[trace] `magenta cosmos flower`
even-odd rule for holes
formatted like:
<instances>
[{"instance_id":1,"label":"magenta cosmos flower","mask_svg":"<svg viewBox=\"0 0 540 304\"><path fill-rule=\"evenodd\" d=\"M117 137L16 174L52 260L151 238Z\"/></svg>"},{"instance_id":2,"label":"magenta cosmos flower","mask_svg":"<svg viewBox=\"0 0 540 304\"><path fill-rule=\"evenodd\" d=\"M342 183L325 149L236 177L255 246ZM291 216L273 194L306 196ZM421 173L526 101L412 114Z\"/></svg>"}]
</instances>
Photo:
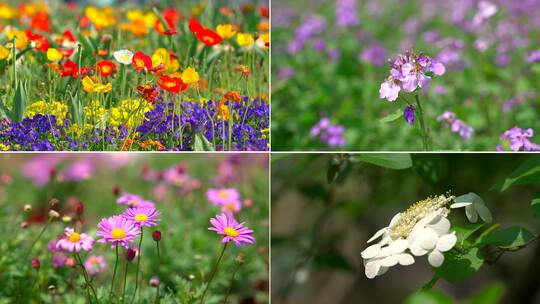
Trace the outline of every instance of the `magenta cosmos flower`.
<instances>
[{"instance_id":1,"label":"magenta cosmos flower","mask_svg":"<svg viewBox=\"0 0 540 304\"><path fill-rule=\"evenodd\" d=\"M140 207L144 206L155 207L154 203L150 201L148 201L141 197L141 196L129 193L124 193L116 199L118 204L126 205L133 208L134 207Z\"/></svg>"},{"instance_id":2,"label":"magenta cosmos flower","mask_svg":"<svg viewBox=\"0 0 540 304\"><path fill-rule=\"evenodd\" d=\"M105 271L107 268L107 264L105 259L103 255L90 255L86 260L84 264L84 266L90 276L94 276Z\"/></svg>"},{"instance_id":3,"label":"magenta cosmos flower","mask_svg":"<svg viewBox=\"0 0 540 304\"><path fill-rule=\"evenodd\" d=\"M222 206L224 204L234 201L239 201L240 199L240 194L236 189L232 188L225 188L217 189L211 188L207 190L207 197L210 202L216 205Z\"/></svg>"},{"instance_id":4,"label":"magenta cosmos flower","mask_svg":"<svg viewBox=\"0 0 540 304\"><path fill-rule=\"evenodd\" d=\"M140 230L138 226L132 221L121 216L113 216L108 218L102 219L98 225L99 230L95 235L103 237L97 241L101 243L111 242L113 247L118 244L128 248L129 243L140 234Z\"/></svg>"},{"instance_id":5,"label":"magenta cosmos flower","mask_svg":"<svg viewBox=\"0 0 540 304\"><path fill-rule=\"evenodd\" d=\"M139 227L147 226L148 227L155 226L158 224L159 218L160 213L153 207L145 206L141 206L143 207L131 208L124 211L121 216L135 223Z\"/></svg>"},{"instance_id":6,"label":"magenta cosmos flower","mask_svg":"<svg viewBox=\"0 0 540 304\"><path fill-rule=\"evenodd\" d=\"M210 223L214 226L207 229L210 230L215 231L219 234L224 236L222 243L227 243L232 241L238 246L255 243L255 239L253 236L253 231L248 228L244 226L244 223L238 223L231 214L227 213L222 214L210 219Z\"/></svg>"},{"instance_id":7,"label":"magenta cosmos flower","mask_svg":"<svg viewBox=\"0 0 540 304\"><path fill-rule=\"evenodd\" d=\"M82 248L82 250L86 251L90 251L93 247L94 238L93 238L84 233L79 233L75 232L73 228L65 228L64 233L65 233L65 237L56 242L56 249L58 249L70 252L80 252Z\"/></svg>"}]
</instances>

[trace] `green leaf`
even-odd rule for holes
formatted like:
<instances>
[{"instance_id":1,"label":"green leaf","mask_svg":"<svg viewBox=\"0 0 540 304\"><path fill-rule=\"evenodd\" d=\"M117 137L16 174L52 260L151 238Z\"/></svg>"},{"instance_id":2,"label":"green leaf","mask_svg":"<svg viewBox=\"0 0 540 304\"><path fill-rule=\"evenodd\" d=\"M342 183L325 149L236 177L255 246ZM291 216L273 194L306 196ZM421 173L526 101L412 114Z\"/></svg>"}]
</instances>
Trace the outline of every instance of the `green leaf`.
<instances>
[{"instance_id":1,"label":"green leaf","mask_svg":"<svg viewBox=\"0 0 540 304\"><path fill-rule=\"evenodd\" d=\"M214 147L213 147L212 143L210 143L204 135L200 133L196 133L198 134L195 134L194 145L194 151L214 151Z\"/></svg>"},{"instance_id":2,"label":"green leaf","mask_svg":"<svg viewBox=\"0 0 540 304\"><path fill-rule=\"evenodd\" d=\"M381 119L380 118L380 122L385 123L394 121L398 119L403 116L403 112L401 109L397 109L395 112L386 116Z\"/></svg>"},{"instance_id":3,"label":"green leaf","mask_svg":"<svg viewBox=\"0 0 540 304\"><path fill-rule=\"evenodd\" d=\"M533 234L524 228L519 226L511 226L511 227L494 231L482 238L481 243L483 244L492 245L501 248L510 248L522 246L526 244L534 238Z\"/></svg>"},{"instance_id":4,"label":"green leaf","mask_svg":"<svg viewBox=\"0 0 540 304\"><path fill-rule=\"evenodd\" d=\"M501 192L507 189L512 186L523 184L540 183L540 155L532 155L532 156L507 177L506 179L498 183L491 188L497 190Z\"/></svg>"},{"instance_id":5,"label":"green leaf","mask_svg":"<svg viewBox=\"0 0 540 304\"><path fill-rule=\"evenodd\" d=\"M533 216L537 218L540 217L540 194L535 198L533 199L531 203L531 207L533 212Z\"/></svg>"},{"instance_id":6,"label":"green leaf","mask_svg":"<svg viewBox=\"0 0 540 304\"><path fill-rule=\"evenodd\" d=\"M486 225L483 223L477 223L475 224L470 224L463 226L458 226L454 227L454 231L456 232L457 240L457 244L460 244L462 247L465 243L464 242L473 234L480 229Z\"/></svg>"},{"instance_id":7,"label":"green leaf","mask_svg":"<svg viewBox=\"0 0 540 304\"><path fill-rule=\"evenodd\" d=\"M27 83L22 80L20 80L17 86L13 101L12 120L16 122L20 122L24 118L26 109L26 101L27 97L26 92L26 84Z\"/></svg>"},{"instance_id":8,"label":"green leaf","mask_svg":"<svg viewBox=\"0 0 540 304\"><path fill-rule=\"evenodd\" d=\"M439 268L433 268L434 272L450 283L456 283L464 281L476 273L480 269L483 264L483 259L481 256L478 248L473 248L464 253L458 252L454 250L445 253L445 261Z\"/></svg>"},{"instance_id":9,"label":"green leaf","mask_svg":"<svg viewBox=\"0 0 540 304\"><path fill-rule=\"evenodd\" d=\"M379 153L374 154L360 154L355 156L356 160L365 162L373 164L381 167L398 170L406 169L412 167L412 160L410 154L397 153L391 154Z\"/></svg>"},{"instance_id":10,"label":"green leaf","mask_svg":"<svg viewBox=\"0 0 540 304\"><path fill-rule=\"evenodd\" d=\"M455 303L450 297L439 291L433 290L429 290L427 291L420 291L408 297L405 302L407 304L450 304Z\"/></svg>"},{"instance_id":11,"label":"green leaf","mask_svg":"<svg viewBox=\"0 0 540 304\"><path fill-rule=\"evenodd\" d=\"M325 268L337 269L354 272L354 268L352 266L343 256L336 253L327 253L325 254L318 254L314 256L314 264L322 268L327 267Z\"/></svg>"},{"instance_id":12,"label":"green leaf","mask_svg":"<svg viewBox=\"0 0 540 304\"><path fill-rule=\"evenodd\" d=\"M12 120L12 113L5 104L3 98L0 98L0 110L2 110L7 117L11 120Z\"/></svg>"},{"instance_id":13,"label":"green leaf","mask_svg":"<svg viewBox=\"0 0 540 304\"><path fill-rule=\"evenodd\" d=\"M72 120L81 126L82 126L83 122L83 108L82 103L80 97L78 93L77 93L69 99L70 103L69 104L69 109L68 107L69 114Z\"/></svg>"},{"instance_id":14,"label":"green leaf","mask_svg":"<svg viewBox=\"0 0 540 304\"><path fill-rule=\"evenodd\" d=\"M465 300L465 304L485 304L500 303L502 299L504 292L504 284L500 283L501 282L497 282L490 285L478 293L472 296Z\"/></svg>"}]
</instances>

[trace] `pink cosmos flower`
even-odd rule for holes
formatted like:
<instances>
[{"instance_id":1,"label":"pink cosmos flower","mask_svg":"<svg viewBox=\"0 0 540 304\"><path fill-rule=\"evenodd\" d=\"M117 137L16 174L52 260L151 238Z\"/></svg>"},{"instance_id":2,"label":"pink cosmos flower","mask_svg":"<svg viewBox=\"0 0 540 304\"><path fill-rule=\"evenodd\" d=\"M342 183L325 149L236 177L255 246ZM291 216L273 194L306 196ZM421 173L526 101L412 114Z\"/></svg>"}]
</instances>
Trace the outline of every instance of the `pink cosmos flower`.
<instances>
[{"instance_id":1,"label":"pink cosmos flower","mask_svg":"<svg viewBox=\"0 0 540 304\"><path fill-rule=\"evenodd\" d=\"M220 206L227 203L234 201L239 201L240 199L240 194L236 189L232 188L223 188L217 189L211 188L209 189L208 189L206 194L209 201L214 204Z\"/></svg>"},{"instance_id":2,"label":"pink cosmos flower","mask_svg":"<svg viewBox=\"0 0 540 304\"><path fill-rule=\"evenodd\" d=\"M230 213L234 214L240 212L242 208L242 205L240 201L230 201L221 205L223 214L224 213Z\"/></svg>"},{"instance_id":3,"label":"pink cosmos flower","mask_svg":"<svg viewBox=\"0 0 540 304\"><path fill-rule=\"evenodd\" d=\"M99 230L95 235L103 237L97 241L101 243L111 242L113 248L117 243L127 248L128 248L129 243L140 234L140 230L138 226L132 221L121 216L114 216L102 219L98 225Z\"/></svg>"},{"instance_id":4,"label":"pink cosmos flower","mask_svg":"<svg viewBox=\"0 0 540 304\"><path fill-rule=\"evenodd\" d=\"M178 186L179 187L184 185L189 179L185 166L181 165L176 165L167 169L163 172L163 180L167 183L174 186Z\"/></svg>"},{"instance_id":5,"label":"pink cosmos flower","mask_svg":"<svg viewBox=\"0 0 540 304\"><path fill-rule=\"evenodd\" d=\"M124 211L121 216L135 223L139 227L147 226L148 227L155 226L158 224L160 213L153 207L145 206L141 206L143 207L130 208Z\"/></svg>"},{"instance_id":6,"label":"pink cosmos flower","mask_svg":"<svg viewBox=\"0 0 540 304\"><path fill-rule=\"evenodd\" d=\"M93 248L93 244L94 240L93 238L84 233L79 233L75 232L73 228L65 228L64 233L65 233L65 237L57 241L56 245L56 249L59 249L70 252L80 252L82 248L85 251L89 251Z\"/></svg>"},{"instance_id":7,"label":"pink cosmos flower","mask_svg":"<svg viewBox=\"0 0 540 304\"><path fill-rule=\"evenodd\" d=\"M215 231L219 234L224 236L222 243L227 243L233 241L236 246L247 245L255 243L255 239L253 236L253 231L248 228L244 226L244 223L238 223L231 214L227 213L222 214L210 219L210 223L214 226L207 229L210 230Z\"/></svg>"},{"instance_id":8,"label":"pink cosmos flower","mask_svg":"<svg viewBox=\"0 0 540 304\"><path fill-rule=\"evenodd\" d=\"M95 168L93 163L89 158L84 160L79 160L72 163L67 169L65 173L65 180L78 182L79 181L86 180L92 177L94 173Z\"/></svg>"},{"instance_id":9,"label":"pink cosmos flower","mask_svg":"<svg viewBox=\"0 0 540 304\"><path fill-rule=\"evenodd\" d=\"M123 193L122 195L117 198L117 203L120 204L126 205L133 208L134 207L140 207L144 206L155 207L154 203L150 201L148 201L141 197L141 196L129 193Z\"/></svg>"},{"instance_id":10,"label":"pink cosmos flower","mask_svg":"<svg viewBox=\"0 0 540 304\"><path fill-rule=\"evenodd\" d=\"M107 268L107 264L105 259L103 255L92 255L88 257L84 263L84 266L90 276L94 276L105 271Z\"/></svg>"}]
</instances>

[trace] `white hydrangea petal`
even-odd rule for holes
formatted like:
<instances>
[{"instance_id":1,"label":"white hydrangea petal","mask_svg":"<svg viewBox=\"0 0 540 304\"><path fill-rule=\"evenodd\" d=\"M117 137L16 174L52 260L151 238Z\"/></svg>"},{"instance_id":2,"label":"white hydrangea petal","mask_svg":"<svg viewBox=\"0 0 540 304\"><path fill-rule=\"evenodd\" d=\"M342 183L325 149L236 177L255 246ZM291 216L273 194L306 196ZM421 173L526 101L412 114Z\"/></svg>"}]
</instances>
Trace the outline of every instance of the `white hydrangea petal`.
<instances>
[{"instance_id":1,"label":"white hydrangea petal","mask_svg":"<svg viewBox=\"0 0 540 304\"><path fill-rule=\"evenodd\" d=\"M430 224L439 220L440 215L438 211L434 211L432 212L421 219L419 220L415 226L424 226Z\"/></svg>"},{"instance_id":2,"label":"white hydrangea petal","mask_svg":"<svg viewBox=\"0 0 540 304\"><path fill-rule=\"evenodd\" d=\"M475 208L478 214L483 221L487 223L491 223L492 221L492 215L490 211L485 204L474 204L474 208Z\"/></svg>"},{"instance_id":3,"label":"white hydrangea petal","mask_svg":"<svg viewBox=\"0 0 540 304\"><path fill-rule=\"evenodd\" d=\"M376 232L367 242L368 243L369 243L377 239L383 235L388 229L389 228L385 227L381 229Z\"/></svg>"},{"instance_id":4,"label":"white hydrangea petal","mask_svg":"<svg viewBox=\"0 0 540 304\"><path fill-rule=\"evenodd\" d=\"M475 193L471 192L470 195L471 195L473 204L485 204L484 200L478 195Z\"/></svg>"},{"instance_id":5,"label":"white hydrangea petal","mask_svg":"<svg viewBox=\"0 0 540 304\"><path fill-rule=\"evenodd\" d=\"M451 225L450 221L446 218L444 217L440 217L438 222L431 224L428 226L429 228L434 230L439 236L442 235L446 234L449 232Z\"/></svg>"},{"instance_id":6,"label":"white hydrangea petal","mask_svg":"<svg viewBox=\"0 0 540 304\"><path fill-rule=\"evenodd\" d=\"M367 278L371 279L377 276L381 267L379 261L374 261L367 263L365 266L365 274Z\"/></svg>"},{"instance_id":7,"label":"white hydrangea petal","mask_svg":"<svg viewBox=\"0 0 540 304\"><path fill-rule=\"evenodd\" d=\"M428 263L434 267L439 267L443 264L444 260L444 255L440 252L437 250L433 250L428 256Z\"/></svg>"},{"instance_id":8,"label":"white hydrangea petal","mask_svg":"<svg viewBox=\"0 0 540 304\"><path fill-rule=\"evenodd\" d=\"M467 217L471 223L476 223L478 219L478 214L475 208L474 209L474 205L470 205L470 206L465 207L465 212Z\"/></svg>"},{"instance_id":9,"label":"white hydrangea petal","mask_svg":"<svg viewBox=\"0 0 540 304\"><path fill-rule=\"evenodd\" d=\"M363 251L361 253L362 258L365 259L370 259L375 257L379 255L381 251L381 245L377 244L375 244L368 247Z\"/></svg>"},{"instance_id":10,"label":"white hydrangea petal","mask_svg":"<svg viewBox=\"0 0 540 304\"><path fill-rule=\"evenodd\" d=\"M397 222L401 217L401 213L397 213L391 220L389 226L390 227L391 227L397 223Z\"/></svg>"},{"instance_id":11,"label":"white hydrangea petal","mask_svg":"<svg viewBox=\"0 0 540 304\"><path fill-rule=\"evenodd\" d=\"M435 248L436 245L438 240L438 236L436 232L429 228L427 228L422 231L420 236L417 241L419 246L427 250L431 250Z\"/></svg>"},{"instance_id":12,"label":"white hydrangea petal","mask_svg":"<svg viewBox=\"0 0 540 304\"><path fill-rule=\"evenodd\" d=\"M410 245L409 248L411 252L414 256L422 256L428 253L428 250L425 249L420 246L416 243L414 243Z\"/></svg>"},{"instance_id":13,"label":"white hydrangea petal","mask_svg":"<svg viewBox=\"0 0 540 304\"><path fill-rule=\"evenodd\" d=\"M383 275L383 274L387 272L389 268L387 267L381 266L379 269L378 274L377 272L377 276Z\"/></svg>"},{"instance_id":14,"label":"white hydrangea petal","mask_svg":"<svg viewBox=\"0 0 540 304\"><path fill-rule=\"evenodd\" d=\"M390 250L388 246L384 247L382 247L380 253L379 252L379 257L385 257L391 255Z\"/></svg>"},{"instance_id":15,"label":"white hydrangea petal","mask_svg":"<svg viewBox=\"0 0 540 304\"><path fill-rule=\"evenodd\" d=\"M473 202L461 202L459 203L455 203L451 205L450 204L450 208L452 208L452 209L465 207L473 204L471 203Z\"/></svg>"},{"instance_id":16,"label":"white hydrangea petal","mask_svg":"<svg viewBox=\"0 0 540 304\"><path fill-rule=\"evenodd\" d=\"M401 265L406 266L414 264L415 261L413 256L410 254L407 253L397 254L398 263Z\"/></svg>"},{"instance_id":17,"label":"white hydrangea petal","mask_svg":"<svg viewBox=\"0 0 540 304\"><path fill-rule=\"evenodd\" d=\"M389 249L391 254L396 254L404 252L407 249L408 245L408 241L404 239L398 239L389 244Z\"/></svg>"},{"instance_id":18,"label":"white hydrangea petal","mask_svg":"<svg viewBox=\"0 0 540 304\"><path fill-rule=\"evenodd\" d=\"M386 267L392 267L398 264L398 259L395 255L391 255L385 258L380 261L381 266Z\"/></svg>"},{"instance_id":19,"label":"white hydrangea petal","mask_svg":"<svg viewBox=\"0 0 540 304\"><path fill-rule=\"evenodd\" d=\"M444 235L440 237L437 243L436 250L443 252L444 252L448 251L454 247L457 241L457 237L454 231L453 233Z\"/></svg>"},{"instance_id":20,"label":"white hydrangea petal","mask_svg":"<svg viewBox=\"0 0 540 304\"><path fill-rule=\"evenodd\" d=\"M474 197L472 195L473 193L469 192L471 193L469 193L456 197L454 200L455 203L471 203L471 205L474 201Z\"/></svg>"}]
</instances>

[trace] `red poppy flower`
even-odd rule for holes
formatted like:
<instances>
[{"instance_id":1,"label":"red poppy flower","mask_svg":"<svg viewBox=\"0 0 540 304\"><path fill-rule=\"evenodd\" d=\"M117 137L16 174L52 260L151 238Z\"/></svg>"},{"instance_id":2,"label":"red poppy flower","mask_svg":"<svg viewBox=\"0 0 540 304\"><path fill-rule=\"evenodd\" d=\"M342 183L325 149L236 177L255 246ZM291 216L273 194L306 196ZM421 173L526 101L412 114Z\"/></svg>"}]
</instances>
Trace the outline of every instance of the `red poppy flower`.
<instances>
[{"instance_id":1,"label":"red poppy flower","mask_svg":"<svg viewBox=\"0 0 540 304\"><path fill-rule=\"evenodd\" d=\"M32 33L33 32L29 29L28 28L25 32L29 40L34 42L35 44L34 48L39 51L47 51L50 45L50 44L47 38L41 35Z\"/></svg>"},{"instance_id":2,"label":"red poppy flower","mask_svg":"<svg viewBox=\"0 0 540 304\"><path fill-rule=\"evenodd\" d=\"M260 15L264 18L268 18L269 16L269 10L268 6L261 6L259 10Z\"/></svg>"},{"instance_id":3,"label":"red poppy flower","mask_svg":"<svg viewBox=\"0 0 540 304\"><path fill-rule=\"evenodd\" d=\"M67 30L62 33L62 35L61 40L63 41L68 40L66 41L74 42L76 41L76 37L74 35L70 30Z\"/></svg>"},{"instance_id":4,"label":"red poppy flower","mask_svg":"<svg viewBox=\"0 0 540 304\"><path fill-rule=\"evenodd\" d=\"M180 20L181 16L179 12L175 9L173 8L169 8L165 10L164 10L162 14L163 18L167 24L167 28L166 30L164 26L160 19L157 19L154 25L154 27L158 33L165 35L173 35L177 33L178 32L176 28L177 22Z\"/></svg>"},{"instance_id":5,"label":"red poppy flower","mask_svg":"<svg viewBox=\"0 0 540 304\"><path fill-rule=\"evenodd\" d=\"M80 28L87 28L90 24L90 19L88 17L84 16L80 18L80 22L79 24Z\"/></svg>"},{"instance_id":6,"label":"red poppy flower","mask_svg":"<svg viewBox=\"0 0 540 304\"><path fill-rule=\"evenodd\" d=\"M132 63L136 70L136 71L140 71L144 69L151 70L152 68L152 61L150 57L141 51L137 51L134 55L132 59Z\"/></svg>"},{"instance_id":7,"label":"red poppy flower","mask_svg":"<svg viewBox=\"0 0 540 304\"><path fill-rule=\"evenodd\" d=\"M74 51L73 49L58 49L58 51L62 54L64 58L66 58L72 55Z\"/></svg>"},{"instance_id":8,"label":"red poppy flower","mask_svg":"<svg viewBox=\"0 0 540 304\"><path fill-rule=\"evenodd\" d=\"M92 70L92 67L81 67L81 77L87 76Z\"/></svg>"},{"instance_id":9,"label":"red poppy flower","mask_svg":"<svg viewBox=\"0 0 540 304\"><path fill-rule=\"evenodd\" d=\"M69 59L63 64L61 71L61 76L64 77L71 76L75 78L79 77L78 76L78 65L73 61Z\"/></svg>"},{"instance_id":10,"label":"red poppy flower","mask_svg":"<svg viewBox=\"0 0 540 304\"><path fill-rule=\"evenodd\" d=\"M205 28L196 20L197 19L191 18L189 20L189 28L191 32L195 33L200 31Z\"/></svg>"},{"instance_id":11,"label":"red poppy flower","mask_svg":"<svg viewBox=\"0 0 540 304\"><path fill-rule=\"evenodd\" d=\"M159 78L158 84L161 88L167 91L174 93L178 93L187 89L187 84L183 83L180 77L171 77L167 75L164 75Z\"/></svg>"},{"instance_id":12,"label":"red poppy flower","mask_svg":"<svg viewBox=\"0 0 540 304\"><path fill-rule=\"evenodd\" d=\"M141 85L136 87L139 92L139 96L148 102L152 104L155 104L158 93L157 89L153 86L149 85Z\"/></svg>"},{"instance_id":13,"label":"red poppy flower","mask_svg":"<svg viewBox=\"0 0 540 304\"><path fill-rule=\"evenodd\" d=\"M196 37L207 46L212 46L220 43L223 39L222 37L215 32L201 25L196 19L192 18L191 18L189 22L189 28L191 32L193 32Z\"/></svg>"},{"instance_id":14,"label":"red poppy flower","mask_svg":"<svg viewBox=\"0 0 540 304\"><path fill-rule=\"evenodd\" d=\"M50 32L51 30L49 15L44 11L39 11L32 17L31 22L31 27L34 29L41 30L45 32Z\"/></svg>"},{"instance_id":15,"label":"red poppy flower","mask_svg":"<svg viewBox=\"0 0 540 304\"><path fill-rule=\"evenodd\" d=\"M227 6L222 6L221 8L220 6L219 12L223 15L230 18L234 17L235 13L234 13L233 9Z\"/></svg>"},{"instance_id":16,"label":"red poppy flower","mask_svg":"<svg viewBox=\"0 0 540 304\"><path fill-rule=\"evenodd\" d=\"M109 76L114 73L117 73L117 69L115 64L114 63L110 61L105 59L106 60L102 60L96 64L96 71L102 76Z\"/></svg>"}]
</instances>

